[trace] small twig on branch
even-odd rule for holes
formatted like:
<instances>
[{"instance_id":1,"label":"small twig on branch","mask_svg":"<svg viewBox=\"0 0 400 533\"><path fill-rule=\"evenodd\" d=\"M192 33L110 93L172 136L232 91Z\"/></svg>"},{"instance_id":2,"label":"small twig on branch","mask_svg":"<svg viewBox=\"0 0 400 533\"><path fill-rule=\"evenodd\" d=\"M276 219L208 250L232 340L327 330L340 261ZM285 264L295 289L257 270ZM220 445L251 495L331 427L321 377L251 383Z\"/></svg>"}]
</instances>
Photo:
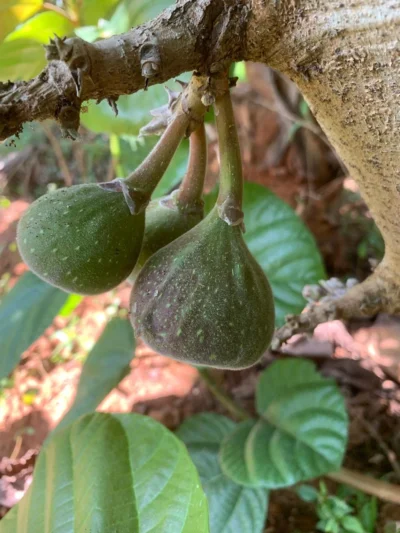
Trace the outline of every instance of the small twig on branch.
<instances>
[{"instance_id":1,"label":"small twig on branch","mask_svg":"<svg viewBox=\"0 0 400 533\"><path fill-rule=\"evenodd\" d=\"M384 260L371 276L361 283L349 278L345 284L336 278L325 281L320 281L319 285L306 286L303 292L304 297L308 299L309 304L300 315L287 315L285 324L276 330L271 346L271 350L276 351L288 340L294 335L300 333L312 333L318 324L336 319L349 320L349 319L371 317L381 312L397 314L400 310L400 303L397 285L390 275Z\"/></svg>"},{"instance_id":2,"label":"small twig on branch","mask_svg":"<svg viewBox=\"0 0 400 533\"><path fill-rule=\"evenodd\" d=\"M330 321L337 318L337 308L338 302L346 293L350 287L356 283L356 280L349 280L346 285L336 278L332 278L326 281L322 280L318 285L312 285L306 286L303 290L303 296L310 302L301 315L288 315L283 326L276 330L271 345L271 350L276 351L288 340L294 335L300 333L312 333L318 324Z\"/></svg>"}]
</instances>

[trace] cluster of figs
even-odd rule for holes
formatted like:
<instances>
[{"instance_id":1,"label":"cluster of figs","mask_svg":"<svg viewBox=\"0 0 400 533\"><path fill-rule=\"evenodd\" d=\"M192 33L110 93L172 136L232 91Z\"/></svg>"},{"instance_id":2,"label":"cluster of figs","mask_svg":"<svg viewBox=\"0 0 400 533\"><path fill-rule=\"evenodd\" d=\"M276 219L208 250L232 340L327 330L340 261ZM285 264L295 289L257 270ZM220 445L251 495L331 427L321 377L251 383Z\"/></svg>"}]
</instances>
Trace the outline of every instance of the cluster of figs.
<instances>
[{"instance_id":1,"label":"cluster of figs","mask_svg":"<svg viewBox=\"0 0 400 533\"><path fill-rule=\"evenodd\" d=\"M32 203L18 224L17 241L22 258L34 273L47 282L66 291L83 294L99 294L114 288L128 278L133 284L130 306L130 318L137 336L157 352L195 365L232 369L241 369L255 364L270 344L274 328L274 309L272 292L266 276L247 248L242 233L244 229L242 207L243 184L240 153L228 83L213 96L220 153L220 182L217 202L205 218L202 197L207 158L207 145L203 120L206 110L203 86L194 74L191 82L179 93L169 93L169 104L152 113L155 117L148 127L148 131L163 130L159 142L137 169L126 178L103 183L76 185L46 194ZM190 134L190 153L187 171L178 189L170 195L150 201L152 193L164 174L182 138Z\"/></svg>"}]
</instances>

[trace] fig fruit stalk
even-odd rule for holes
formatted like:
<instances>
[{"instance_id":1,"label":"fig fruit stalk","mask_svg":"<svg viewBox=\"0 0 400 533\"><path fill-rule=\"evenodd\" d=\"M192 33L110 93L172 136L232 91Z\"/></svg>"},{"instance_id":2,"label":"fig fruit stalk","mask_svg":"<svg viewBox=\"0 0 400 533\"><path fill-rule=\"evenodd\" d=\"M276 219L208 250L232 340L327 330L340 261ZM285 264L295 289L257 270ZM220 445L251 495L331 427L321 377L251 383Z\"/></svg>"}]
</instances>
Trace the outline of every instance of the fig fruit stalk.
<instances>
[{"instance_id":1,"label":"fig fruit stalk","mask_svg":"<svg viewBox=\"0 0 400 533\"><path fill-rule=\"evenodd\" d=\"M201 221L204 215L202 196L207 160L207 143L204 122L190 135L190 151L188 167L179 189L168 195L151 201L146 211L146 217L145 230L141 252L131 276L129 276L129 281L133 283L147 259L157 251L188 231Z\"/></svg>"}]
</instances>

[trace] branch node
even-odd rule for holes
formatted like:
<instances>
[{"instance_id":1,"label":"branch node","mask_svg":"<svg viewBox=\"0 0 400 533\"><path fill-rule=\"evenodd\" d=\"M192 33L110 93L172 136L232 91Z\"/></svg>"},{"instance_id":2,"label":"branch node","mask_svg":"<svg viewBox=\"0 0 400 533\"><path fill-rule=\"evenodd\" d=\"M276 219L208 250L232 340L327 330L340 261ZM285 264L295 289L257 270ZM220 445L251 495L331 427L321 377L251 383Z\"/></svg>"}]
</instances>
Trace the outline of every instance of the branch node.
<instances>
[{"instance_id":1,"label":"branch node","mask_svg":"<svg viewBox=\"0 0 400 533\"><path fill-rule=\"evenodd\" d=\"M148 80L156 75L160 72L161 68L161 56L159 44L156 36L152 35L140 48L139 52L140 58L141 71L142 75L146 80L146 85L147 87Z\"/></svg>"},{"instance_id":2,"label":"branch node","mask_svg":"<svg viewBox=\"0 0 400 533\"><path fill-rule=\"evenodd\" d=\"M60 124L63 136L70 139L75 140L79 137L78 130L80 122L80 110L76 108L71 105L66 105L62 107L57 116L57 119Z\"/></svg>"},{"instance_id":3,"label":"branch node","mask_svg":"<svg viewBox=\"0 0 400 533\"><path fill-rule=\"evenodd\" d=\"M244 214L242 210L238 208L236 204L235 199L230 196L228 196L222 204L217 207L220 218L224 221L231 226L240 226L244 233Z\"/></svg>"}]
</instances>

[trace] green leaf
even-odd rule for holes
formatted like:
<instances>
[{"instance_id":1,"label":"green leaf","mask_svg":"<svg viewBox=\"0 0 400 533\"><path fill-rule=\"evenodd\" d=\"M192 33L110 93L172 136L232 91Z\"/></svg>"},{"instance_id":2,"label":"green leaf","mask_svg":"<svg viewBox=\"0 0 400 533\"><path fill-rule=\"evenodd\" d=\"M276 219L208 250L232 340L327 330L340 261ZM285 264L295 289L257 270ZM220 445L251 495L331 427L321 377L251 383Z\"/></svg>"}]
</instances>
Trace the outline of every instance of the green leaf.
<instances>
[{"instance_id":1,"label":"green leaf","mask_svg":"<svg viewBox=\"0 0 400 533\"><path fill-rule=\"evenodd\" d=\"M340 518L346 515L351 514L354 510L347 502L336 496L329 496L327 501L328 501L332 509L332 511L336 517L340 517Z\"/></svg>"},{"instance_id":2,"label":"green leaf","mask_svg":"<svg viewBox=\"0 0 400 533\"><path fill-rule=\"evenodd\" d=\"M332 518L328 520L323 531L325 531L325 533L340 533L339 525L337 522L334 518Z\"/></svg>"},{"instance_id":3,"label":"green leaf","mask_svg":"<svg viewBox=\"0 0 400 533\"><path fill-rule=\"evenodd\" d=\"M83 295L73 294L69 294L67 299L64 305L61 310L60 309L59 315L63 317L69 317L80 303L83 299Z\"/></svg>"},{"instance_id":4,"label":"green leaf","mask_svg":"<svg viewBox=\"0 0 400 533\"><path fill-rule=\"evenodd\" d=\"M98 20L103 18L107 18L114 7L118 4L119 0L85 0L79 4L79 10L80 20L83 25L88 25L97 24Z\"/></svg>"},{"instance_id":5,"label":"green leaf","mask_svg":"<svg viewBox=\"0 0 400 533\"><path fill-rule=\"evenodd\" d=\"M351 516L346 516L341 520L341 524L344 529L345 529L346 533L366 533L360 521L357 517Z\"/></svg>"},{"instance_id":6,"label":"green leaf","mask_svg":"<svg viewBox=\"0 0 400 533\"><path fill-rule=\"evenodd\" d=\"M130 0L123 0L118 5L109 21L108 29L109 33L113 35L122 33L149 20L154 18L164 9L168 7L172 4L171 0L159 0L155 1L141 0L133 2Z\"/></svg>"},{"instance_id":7,"label":"green leaf","mask_svg":"<svg viewBox=\"0 0 400 533\"><path fill-rule=\"evenodd\" d=\"M0 42L9 33L20 23L27 19L41 9L44 0L1 0L0 9L0 16L1 20L0 31Z\"/></svg>"},{"instance_id":8,"label":"green leaf","mask_svg":"<svg viewBox=\"0 0 400 533\"><path fill-rule=\"evenodd\" d=\"M247 80L247 76L246 65L245 61L240 61L242 62L237 62L232 64L230 68L230 77L236 77L238 78L238 82L246 82Z\"/></svg>"},{"instance_id":9,"label":"green leaf","mask_svg":"<svg viewBox=\"0 0 400 533\"><path fill-rule=\"evenodd\" d=\"M120 162L125 176L134 170L145 158L160 138L154 136L141 138L131 138L124 136L120 143ZM187 165L189 153L189 145L188 140L183 140L177 150L161 181L156 188L153 194L153 199L162 196L168 193L180 183L185 173Z\"/></svg>"},{"instance_id":10,"label":"green leaf","mask_svg":"<svg viewBox=\"0 0 400 533\"><path fill-rule=\"evenodd\" d=\"M236 533L240 531L255 533L261 533L264 529L268 503L268 494L266 490L245 488L234 483L222 473L218 461L218 454L221 442L225 436L232 432L236 425L233 421L223 416L209 413L203 413L187 419L180 427L177 434L187 446L190 455L199 472L203 488L208 499L210 518L210 533Z\"/></svg>"},{"instance_id":11,"label":"green leaf","mask_svg":"<svg viewBox=\"0 0 400 533\"><path fill-rule=\"evenodd\" d=\"M26 272L10 292L5 296L0 305L0 336L1 340L0 369L0 378L7 376L19 362L21 354L40 336L51 323L69 296L64 292L47 284L30 272Z\"/></svg>"},{"instance_id":12,"label":"green leaf","mask_svg":"<svg viewBox=\"0 0 400 533\"><path fill-rule=\"evenodd\" d=\"M368 499L366 502L362 504L360 510L359 508L358 514L365 530L369 533L374 533L376 528L376 523L378 516L378 507L376 498L373 497Z\"/></svg>"},{"instance_id":13,"label":"green leaf","mask_svg":"<svg viewBox=\"0 0 400 533\"><path fill-rule=\"evenodd\" d=\"M303 501L308 502L313 502L318 500L318 491L313 486L309 485L301 485L295 489L297 494Z\"/></svg>"},{"instance_id":14,"label":"green leaf","mask_svg":"<svg viewBox=\"0 0 400 533\"><path fill-rule=\"evenodd\" d=\"M139 25L155 17L165 8L172 4L170 0L158 0L155 2L148 2L144 0L125 0L120 2L113 0L103 0L99 3L98 0L90 0L86 2L89 5L81 7L81 16L80 18L83 23L81 27L76 29L76 34L87 41L92 42L99 38L106 38L111 36L129 31L132 27ZM89 12L86 8L91 8Z\"/></svg>"},{"instance_id":15,"label":"green leaf","mask_svg":"<svg viewBox=\"0 0 400 533\"><path fill-rule=\"evenodd\" d=\"M80 416L94 411L100 403L109 393L130 371L130 362L134 356L135 343L132 326L127 319L114 318L107 325L101 336L89 354L83 366L74 402L57 427L56 432L70 424Z\"/></svg>"},{"instance_id":16,"label":"green leaf","mask_svg":"<svg viewBox=\"0 0 400 533\"><path fill-rule=\"evenodd\" d=\"M266 188L258 184L246 182L244 186L244 195L243 208L245 215L244 219L246 230L244 238L250 250L268 277L274 294L277 326L282 325L287 314L296 314L302 311L306 302L302 295L302 291L305 285L316 283L325 276L322 260L314 239L312 235L291 207ZM209 210L214 205L216 198L215 192L207 196L206 205Z\"/></svg>"},{"instance_id":17,"label":"green leaf","mask_svg":"<svg viewBox=\"0 0 400 533\"><path fill-rule=\"evenodd\" d=\"M6 81L10 79L14 81L21 80L27 80L36 76L46 65L46 61L43 46L39 43L30 39L20 39L13 41L0 43L0 80Z\"/></svg>"},{"instance_id":18,"label":"green leaf","mask_svg":"<svg viewBox=\"0 0 400 533\"><path fill-rule=\"evenodd\" d=\"M74 29L74 26L71 21L59 14L54 12L43 12L28 20L7 36L4 42L9 42L21 39L28 39L43 44L47 44L52 37L56 34L60 37L66 36L72 33Z\"/></svg>"},{"instance_id":19,"label":"green leaf","mask_svg":"<svg viewBox=\"0 0 400 533\"><path fill-rule=\"evenodd\" d=\"M97 26L83 26L75 29L75 34L82 39L90 43L91 43L102 37L102 29Z\"/></svg>"},{"instance_id":20,"label":"green leaf","mask_svg":"<svg viewBox=\"0 0 400 533\"><path fill-rule=\"evenodd\" d=\"M196 471L183 444L163 426L150 418L134 414L117 414L95 413L79 419L72 425L59 432L42 450L36 465L32 484L20 503L12 509L0 523L0 533L109 533L194 533L208 533L208 515L207 502Z\"/></svg>"},{"instance_id":21,"label":"green leaf","mask_svg":"<svg viewBox=\"0 0 400 533\"><path fill-rule=\"evenodd\" d=\"M317 373L313 364L307 361L291 359L274 362L259 378L256 394L256 407L261 419L246 421L238 425L235 431L223 440L220 455L221 469L234 481L246 486L272 488L284 487L339 469L343 458L347 437L347 415L343 398L334 381L326 379Z\"/></svg>"},{"instance_id":22,"label":"green leaf","mask_svg":"<svg viewBox=\"0 0 400 533\"><path fill-rule=\"evenodd\" d=\"M115 116L114 112L105 99L97 105L92 99L88 104L88 112L81 115L81 122L88 128L97 133L112 133L118 135L138 135L141 127L150 122L151 118L150 111L167 103L167 95L163 87L159 85L150 86L147 91L140 91L134 94L126 96L120 96L117 102L118 112L118 116Z\"/></svg>"}]
</instances>

